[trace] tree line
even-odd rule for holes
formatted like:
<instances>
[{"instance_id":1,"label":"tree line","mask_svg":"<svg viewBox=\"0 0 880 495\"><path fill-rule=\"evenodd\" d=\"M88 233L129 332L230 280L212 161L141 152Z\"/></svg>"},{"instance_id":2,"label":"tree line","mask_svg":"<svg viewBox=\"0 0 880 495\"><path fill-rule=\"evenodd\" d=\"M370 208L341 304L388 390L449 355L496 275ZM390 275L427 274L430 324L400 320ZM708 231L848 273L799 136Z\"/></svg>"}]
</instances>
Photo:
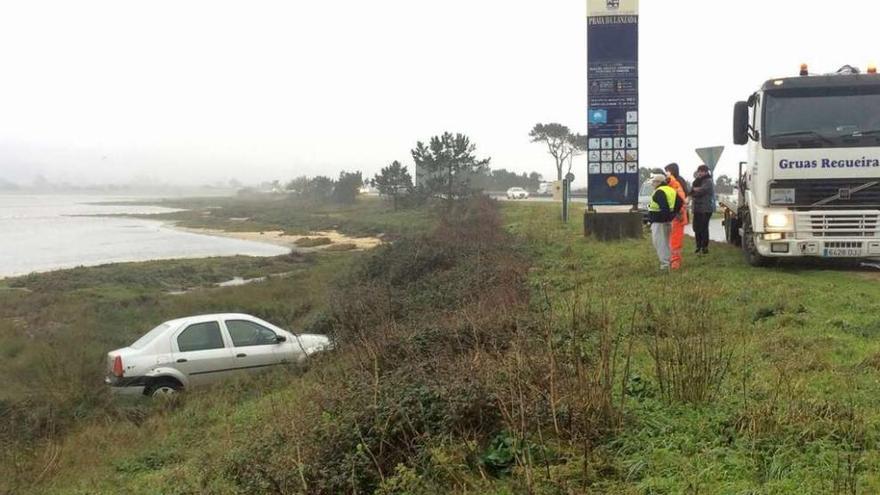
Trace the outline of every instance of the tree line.
<instances>
[{"instance_id":1,"label":"tree line","mask_svg":"<svg viewBox=\"0 0 880 495\"><path fill-rule=\"evenodd\" d=\"M391 200L395 208L420 205L432 198L454 199L485 191L505 191L512 187L521 187L534 193L544 179L538 172L518 173L501 168L493 170L489 168L490 158L479 158L476 153L476 146L465 134L445 132L424 142L419 141L410 153L416 168L412 172L398 160L394 160L371 178L364 179L362 172L341 172L336 180L326 176L300 176L287 183L283 188L295 196L314 201L353 204L362 186L369 185L375 187L381 195ZM530 141L544 144L555 163L557 181L571 172L575 158L587 152L587 136L572 132L568 127L558 123L537 123L529 133ZM715 186L717 194L732 194L735 183L727 174L716 177ZM660 168L640 168L640 183L646 181L652 173L664 173Z\"/></svg>"},{"instance_id":2,"label":"tree line","mask_svg":"<svg viewBox=\"0 0 880 495\"><path fill-rule=\"evenodd\" d=\"M341 172L337 180L326 176L306 177L297 177L286 184L284 189L297 197L315 201L348 204L354 203L361 187L368 185L375 187L381 195L390 199L396 209L402 206L413 206L423 204L432 198L452 200L487 191L501 191L513 187L522 187L533 191L537 189L543 178L536 172L518 174L504 169L493 170L489 168L490 159L477 156L475 144L464 134L446 132L440 135L431 137L427 142L418 141L410 153L419 176L415 177L406 166L396 159L371 178L365 179L361 172Z\"/></svg>"},{"instance_id":3,"label":"tree line","mask_svg":"<svg viewBox=\"0 0 880 495\"><path fill-rule=\"evenodd\" d=\"M353 204L363 184L363 177L361 172L353 172L341 171L338 178L334 180L326 176L319 176L313 177L301 176L292 180L285 185L285 190L301 198L318 202L330 202L342 204Z\"/></svg>"}]
</instances>

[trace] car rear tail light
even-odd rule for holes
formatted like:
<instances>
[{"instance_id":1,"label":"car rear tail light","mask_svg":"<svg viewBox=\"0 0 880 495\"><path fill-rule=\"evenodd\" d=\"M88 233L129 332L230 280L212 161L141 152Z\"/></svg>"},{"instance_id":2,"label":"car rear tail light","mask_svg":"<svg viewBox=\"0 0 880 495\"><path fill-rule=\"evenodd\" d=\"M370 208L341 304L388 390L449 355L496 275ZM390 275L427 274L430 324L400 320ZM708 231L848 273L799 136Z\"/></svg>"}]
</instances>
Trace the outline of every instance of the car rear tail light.
<instances>
[{"instance_id":1,"label":"car rear tail light","mask_svg":"<svg viewBox=\"0 0 880 495\"><path fill-rule=\"evenodd\" d=\"M119 378L123 377L124 371L121 356L116 356L114 360L113 369L113 375Z\"/></svg>"}]
</instances>

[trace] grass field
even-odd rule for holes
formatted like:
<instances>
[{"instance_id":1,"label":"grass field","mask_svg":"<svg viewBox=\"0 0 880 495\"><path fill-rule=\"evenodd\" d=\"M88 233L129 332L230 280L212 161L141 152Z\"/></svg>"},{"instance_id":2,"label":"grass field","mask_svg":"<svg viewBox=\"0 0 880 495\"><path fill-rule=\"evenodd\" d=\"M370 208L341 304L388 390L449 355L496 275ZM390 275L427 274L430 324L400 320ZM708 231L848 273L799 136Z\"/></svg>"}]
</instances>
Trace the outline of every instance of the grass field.
<instances>
[{"instance_id":1,"label":"grass field","mask_svg":"<svg viewBox=\"0 0 880 495\"><path fill-rule=\"evenodd\" d=\"M876 451L880 422L880 278L876 273L836 268L788 266L762 269L747 267L738 248L713 244L709 256L686 255L694 248L691 239L686 242L684 268L680 273L658 273L656 258L647 240L601 244L585 240L577 218L566 229L556 220L557 210L551 206L504 205L508 229L526 241L533 263L531 282L537 291L548 293L555 305L572 298L592 301L616 321L625 338L634 339L633 359L626 387L625 419L617 433L599 448L610 461L609 478L595 487L613 493L880 493L880 459ZM672 343L666 358L686 381L679 384L685 394L660 390L656 360L649 354L658 347ZM707 322L701 339L714 347L704 349L696 342L675 335L699 321ZM687 389L708 381L711 394L702 400L687 400ZM720 380L706 379L714 370L724 375Z\"/></svg>"},{"instance_id":2,"label":"grass field","mask_svg":"<svg viewBox=\"0 0 880 495\"><path fill-rule=\"evenodd\" d=\"M843 494L880 492L880 324L878 276L871 272L819 266L748 268L736 248L713 244L707 257L687 255L681 273L660 273L648 239L608 243L584 239L577 215L567 226L560 223L555 205L502 203L499 226L488 211L463 210L452 227L424 211L389 212L378 202L331 215L349 233L390 232L401 240L371 253L344 252L264 259L237 258L127 264L64 271L6 281L0 292L0 376L5 382L0 402L5 412L24 399L38 409L22 416L30 436L4 429L0 492L67 493L376 493ZM179 314L223 310L248 311L286 326L332 332L342 346L304 370L284 370L196 391L168 403L110 401L99 386L105 351L128 342L153 323ZM285 219L286 206L229 198L213 227L242 223L295 230L325 228L326 212ZM232 277L274 274L285 275L243 287L213 288L210 284ZM201 288L178 296L167 292L194 287ZM198 216L177 218L200 227Z\"/></svg>"}]
</instances>

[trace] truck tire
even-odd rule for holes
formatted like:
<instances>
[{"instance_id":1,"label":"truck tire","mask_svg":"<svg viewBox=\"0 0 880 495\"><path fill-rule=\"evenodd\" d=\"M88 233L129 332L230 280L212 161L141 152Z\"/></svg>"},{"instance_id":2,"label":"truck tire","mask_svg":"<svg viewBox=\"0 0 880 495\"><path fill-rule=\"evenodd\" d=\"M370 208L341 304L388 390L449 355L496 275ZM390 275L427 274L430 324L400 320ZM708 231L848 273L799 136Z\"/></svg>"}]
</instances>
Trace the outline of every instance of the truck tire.
<instances>
[{"instance_id":1,"label":"truck tire","mask_svg":"<svg viewBox=\"0 0 880 495\"><path fill-rule=\"evenodd\" d=\"M751 266L758 267L768 266L768 258L760 255L755 244L755 233L753 232L752 223L750 218L750 214L747 213L742 216L743 234L741 241L741 246L746 260Z\"/></svg>"},{"instance_id":2,"label":"truck tire","mask_svg":"<svg viewBox=\"0 0 880 495\"><path fill-rule=\"evenodd\" d=\"M724 215L723 223L725 230L725 238L728 243L737 246L741 246L741 238L739 234L739 223L737 219L729 210L725 210Z\"/></svg>"}]
</instances>

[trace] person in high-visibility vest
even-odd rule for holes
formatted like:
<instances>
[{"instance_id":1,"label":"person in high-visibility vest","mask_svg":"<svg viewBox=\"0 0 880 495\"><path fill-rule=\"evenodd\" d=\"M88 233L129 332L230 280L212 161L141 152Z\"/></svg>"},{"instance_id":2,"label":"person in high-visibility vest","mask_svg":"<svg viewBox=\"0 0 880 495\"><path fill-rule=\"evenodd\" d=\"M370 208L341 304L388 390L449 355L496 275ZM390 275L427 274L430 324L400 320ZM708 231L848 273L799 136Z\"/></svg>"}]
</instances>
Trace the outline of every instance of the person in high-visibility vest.
<instances>
[{"instance_id":1,"label":"person in high-visibility vest","mask_svg":"<svg viewBox=\"0 0 880 495\"><path fill-rule=\"evenodd\" d=\"M672 222L670 241L671 257L670 269L675 270L680 269L682 261L682 251L685 226L689 223L686 206L682 208L679 213ZM674 189L681 200L684 206L687 202L687 196L686 191L688 187L688 183L679 175L679 167L677 163L671 163L664 168L667 174L668 185Z\"/></svg>"},{"instance_id":2,"label":"person in high-visibility vest","mask_svg":"<svg viewBox=\"0 0 880 495\"><path fill-rule=\"evenodd\" d=\"M660 262L660 270L669 270L671 264L670 236L672 227L671 223L683 207L683 203L675 190L668 185L666 176L662 174L651 174L650 181L655 189L648 204L649 219L652 235L652 242Z\"/></svg>"}]
</instances>

